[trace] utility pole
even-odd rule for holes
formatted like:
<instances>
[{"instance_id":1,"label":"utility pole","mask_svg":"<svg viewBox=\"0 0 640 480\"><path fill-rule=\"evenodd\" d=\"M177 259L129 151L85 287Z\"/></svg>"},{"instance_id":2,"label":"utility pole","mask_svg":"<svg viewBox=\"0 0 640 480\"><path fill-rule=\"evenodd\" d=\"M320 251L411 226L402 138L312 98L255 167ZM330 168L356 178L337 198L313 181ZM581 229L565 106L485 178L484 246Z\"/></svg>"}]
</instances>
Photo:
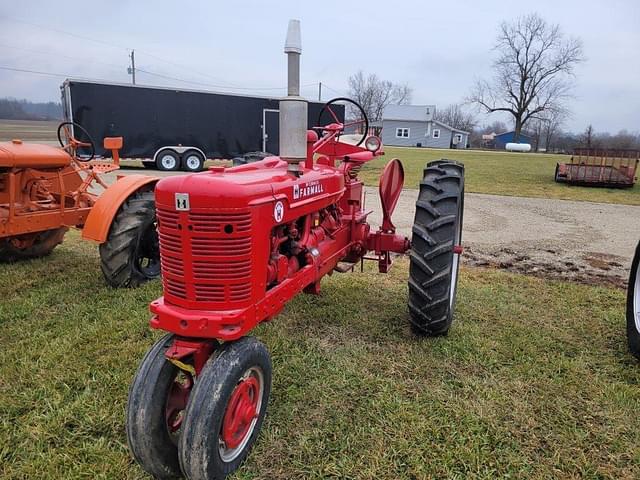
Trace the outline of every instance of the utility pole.
<instances>
[{"instance_id":1,"label":"utility pole","mask_svg":"<svg viewBox=\"0 0 640 480\"><path fill-rule=\"evenodd\" d=\"M132 77L132 84L136 85L135 74L135 50L132 50L130 54L130 58L131 64L129 68L128 66L128 73L133 76Z\"/></svg>"},{"instance_id":2,"label":"utility pole","mask_svg":"<svg viewBox=\"0 0 640 480\"><path fill-rule=\"evenodd\" d=\"M319 82L318 99L319 102L323 101L322 100L322 82Z\"/></svg>"}]
</instances>

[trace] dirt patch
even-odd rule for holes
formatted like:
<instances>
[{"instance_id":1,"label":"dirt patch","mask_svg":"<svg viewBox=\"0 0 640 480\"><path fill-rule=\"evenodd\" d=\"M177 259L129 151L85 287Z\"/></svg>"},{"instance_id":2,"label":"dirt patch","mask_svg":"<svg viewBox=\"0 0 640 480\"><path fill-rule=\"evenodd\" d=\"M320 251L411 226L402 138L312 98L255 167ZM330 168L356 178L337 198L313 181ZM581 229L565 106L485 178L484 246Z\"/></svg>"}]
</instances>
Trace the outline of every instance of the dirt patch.
<instances>
[{"instance_id":1,"label":"dirt patch","mask_svg":"<svg viewBox=\"0 0 640 480\"><path fill-rule=\"evenodd\" d=\"M492 249L466 247L463 256L463 261L466 265L498 269L545 278L576 282L591 285L605 285L626 288L628 277L628 270L620 263L623 259L610 255L599 254L595 255L571 256L552 249L523 253L507 247Z\"/></svg>"}]
</instances>

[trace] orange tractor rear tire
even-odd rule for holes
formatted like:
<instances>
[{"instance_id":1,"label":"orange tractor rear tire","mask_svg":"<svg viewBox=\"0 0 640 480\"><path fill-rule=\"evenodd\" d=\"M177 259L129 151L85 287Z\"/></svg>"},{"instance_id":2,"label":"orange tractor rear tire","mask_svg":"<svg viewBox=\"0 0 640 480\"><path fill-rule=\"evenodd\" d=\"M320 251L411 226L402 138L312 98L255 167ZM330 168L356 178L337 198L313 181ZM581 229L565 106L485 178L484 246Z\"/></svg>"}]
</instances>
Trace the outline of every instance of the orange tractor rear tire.
<instances>
[{"instance_id":1,"label":"orange tractor rear tire","mask_svg":"<svg viewBox=\"0 0 640 480\"><path fill-rule=\"evenodd\" d=\"M62 243L64 236L68 229L64 227L39 232L26 234L8 238L0 239L0 262L11 262L49 255L58 244Z\"/></svg>"},{"instance_id":2,"label":"orange tractor rear tire","mask_svg":"<svg viewBox=\"0 0 640 480\"><path fill-rule=\"evenodd\" d=\"M99 249L101 262L101 268L107 283L113 287L135 287L160 276L160 265L154 194L152 190L137 191L124 201L113 220L106 241L100 245Z\"/></svg>"}]
</instances>

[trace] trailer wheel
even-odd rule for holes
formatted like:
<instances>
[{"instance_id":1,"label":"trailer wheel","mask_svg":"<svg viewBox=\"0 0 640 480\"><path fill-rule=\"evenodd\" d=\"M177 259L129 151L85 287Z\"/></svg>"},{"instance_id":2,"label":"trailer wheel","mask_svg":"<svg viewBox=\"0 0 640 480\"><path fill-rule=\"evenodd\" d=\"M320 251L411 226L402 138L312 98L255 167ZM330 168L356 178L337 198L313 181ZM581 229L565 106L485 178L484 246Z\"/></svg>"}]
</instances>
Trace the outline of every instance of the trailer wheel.
<instances>
[{"instance_id":1,"label":"trailer wheel","mask_svg":"<svg viewBox=\"0 0 640 480\"><path fill-rule=\"evenodd\" d=\"M165 171L175 171L179 170L181 165L179 155L174 151L169 149L165 149L160 151L156 156L156 166L158 170Z\"/></svg>"},{"instance_id":2,"label":"trailer wheel","mask_svg":"<svg viewBox=\"0 0 640 480\"><path fill-rule=\"evenodd\" d=\"M126 411L126 430L128 444L134 458L145 471L159 479L170 479L182 477L178 457L178 441L186 408L195 380L189 373L185 372L166 359L165 352L172 344L173 335L168 334L155 343L147 353L139 367L130 386Z\"/></svg>"},{"instance_id":3,"label":"trailer wheel","mask_svg":"<svg viewBox=\"0 0 640 480\"><path fill-rule=\"evenodd\" d=\"M147 281L160 277L160 260L154 195L153 191L137 191L128 198L121 206L112 223L107 240L99 246L102 272L108 284L114 287L136 287Z\"/></svg>"},{"instance_id":4,"label":"trailer wheel","mask_svg":"<svg viewBox=\"0 0 640 480\"><path fill-rule=\"evenodd\" d=\"M258 435L265 416L271 385L272 366L266 347L254 337L245 337L237 341L225 343L214 361L209 361L201 372L188 404L179 445L179 457L182 470L188 479L222 479L236 470L247 456Z\"/></svg>"},{"instance_id":5,"label":"trailer wheel","mask_svg":"<svg viewBox=\"0 0 640 480\"><path fill-rule=\"evenodd\" d=\"M190 150L183 154L182 159L182 170L190 172L198 172L203 170L205 160L203 156L198 152L194 150Z\"/></svg>"},{"instance_id":6,"label":"trailer wheel","mask_svg":"<svg viewBox=\"0 0 640 480\"><path fill-rule=\"evenodd\" d=\"M0 239L0 262L12 262L49 255L58 244L62 243L64 236L68 229L64 227L39 232Z\"/></svg>"},{"instance_id":7,"label":"trailer wheel","mask_svg":"<svg viewBox=\"0 0 640 480\"><path fill-rule=\"evenodd\" d=\"M432 336L446 334L452 324L460 259L464 198L464 165L452 161L442 160L429 163L425 169L416 206L415 218L412 233L412 250L410 254L409 305L411 327L415 334Z\"/></svg>"},{"instance_id":8,"label":"trailer wheel","mask_svg":"<svg viewBox=\"0 0 640 480\"><path fill-rule=\"evenodd\" d=\"M640 359L640 241L636 248L635 254L632 262L627 293L627 306L626 310L627 330L627 337L629 349L631 353Z\"/></svg>"}]
</instances>

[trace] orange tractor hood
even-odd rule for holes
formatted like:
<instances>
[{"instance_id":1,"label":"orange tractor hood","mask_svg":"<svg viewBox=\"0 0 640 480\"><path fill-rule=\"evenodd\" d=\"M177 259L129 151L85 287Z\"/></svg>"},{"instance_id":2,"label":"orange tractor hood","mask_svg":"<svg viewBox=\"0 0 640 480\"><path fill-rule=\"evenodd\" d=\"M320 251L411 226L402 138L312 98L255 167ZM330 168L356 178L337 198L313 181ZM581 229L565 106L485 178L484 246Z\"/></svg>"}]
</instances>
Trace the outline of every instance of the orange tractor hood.
<instances>
[{"instance_id":1,"label":"orange tractor hood","mask_svg":"<svg viewBox=\"0 0 640 480\"><path fill-rule=\"evenodd\" d=\"M71 158L67 152L60 148L46 145L28 143L24 143L20 140L14 140L10 142L0 142L0 167L7 168L60 168L68 166L71 162Z\"/></svg>"}]
</instances>

